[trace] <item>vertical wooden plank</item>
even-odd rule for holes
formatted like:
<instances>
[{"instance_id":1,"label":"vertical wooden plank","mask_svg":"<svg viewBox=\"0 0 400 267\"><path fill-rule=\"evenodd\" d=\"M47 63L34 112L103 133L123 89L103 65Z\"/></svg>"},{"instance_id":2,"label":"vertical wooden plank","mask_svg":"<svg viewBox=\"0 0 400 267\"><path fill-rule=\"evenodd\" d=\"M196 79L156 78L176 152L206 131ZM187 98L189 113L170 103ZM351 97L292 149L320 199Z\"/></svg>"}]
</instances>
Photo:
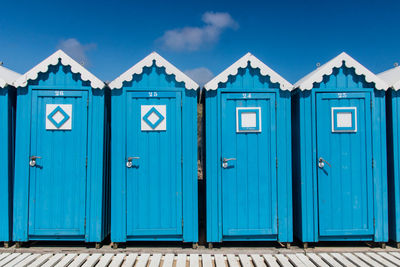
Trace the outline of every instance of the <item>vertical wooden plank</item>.
<instances>
[{"instance_id":1,"label":"vertical wooden plank","mask_svg":"<svg viewBox=\"0 0 400 267\"><path fill-rule=\"evenodd\" d=\"M164 257L163 263L162 267L172 267L173 265L174 258L174 254L166 254Z\"/></svg>"},{"instance_id":2,"label":"vertical wooden plank","mask_svg":"<svg viewBox=\"0 0 400 267\"><path fill-rule=\"evenodd\" d=\"M150 262L149 267L158 267L160 266L160 262L161 260L162 254L153 254L150 259Z\"/></svg>"},{"instance_id":3,"label":"vertical wooden plank","mask_svg":"<svg viewBox=\"0 0 400 267\"><path fill-rule=\"evenodd\" d=\"M189 265L189 267L199 267L199 254L190 254ZM159 266L154 266L157 267Z\"/></svg>"},{"instance_id":4,"label":"vertical wooden plank","mask_svg":"<svg viewBox=\"0 0 400 267\"><path fill-rule=\"evenodd\" d=\"M147 253L143 253L145 254L141 254L138 258L138 261L136 265L136 267L146 267L148 262L148 260L150 256L151 255Z\"/></svg>"},{"instance_id":5,"label":"vertical wooden plank","mask_svg":"<svg viewBox=\"0 0 400 267\"><path fill-rule=\"evenodd\" d=\"M224 256L223 254L215 254L214 256L215 262L215 266L218 267L226 267Z\"/></svg>"},{"instance_id":6,"label":"vertical wooden plank","mask_svg":"<svg viewBox=\"0 0 400 267\"><path fill-rule=\"evenodd\" d=\"M239 258L242 265L242 267L253 267L249 259L248 255L244 254L239 254Z\"/></svg>"},{"instance_id":7,"label":"vertical wooden plank","mask_svg":"<svg viewBox=\"0 0 400 267\"><path fill-rule=\"evenodd\" d=\"M227 258L229 265L229 267L240 267L240 265L235 255L233 254L227 254Z\"/></svg>"},{"instance_id":8,"label":"vertical wooden plank","mask_svg":"<svg viewBox=\"0 0 400 267\"><path fill-rule=\"evenodd\" d=\"M118 253L112 260L111 265L110 263L109 267L120 267L126 255L122 253Z\"/></svg>"},{"instance_id":9,"label":"vertical wooden plank","mask_svg":"<svg viewBox=\"0 0 400 267\"><path fill-rule=\"evenodd\" d=\"M178 254L176 263L176 267L184 267L186 266L186 262L187 258L186 254Z\"/></svg>"}]
</instances>

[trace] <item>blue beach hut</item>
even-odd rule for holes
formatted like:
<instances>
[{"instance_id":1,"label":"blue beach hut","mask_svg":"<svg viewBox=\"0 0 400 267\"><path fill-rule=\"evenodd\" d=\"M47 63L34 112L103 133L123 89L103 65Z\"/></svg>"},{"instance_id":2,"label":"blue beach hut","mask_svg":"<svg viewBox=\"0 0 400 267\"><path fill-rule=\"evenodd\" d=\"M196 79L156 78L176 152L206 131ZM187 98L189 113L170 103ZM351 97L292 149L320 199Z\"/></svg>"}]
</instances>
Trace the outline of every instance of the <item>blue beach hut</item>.
<instances>
[{"instance_id":1,"label":"blue beach hut","mask_svg":"<svg viewBox=\"0 0 400 267\"><path fill-rule=\"evenodd\" d=\"M196 243L198 239L197 160L197 90L199 86L187 76L158 54L153 52L110 83L112 107L112 124L111 155L112 211L111 240L115 249L121 243L129 241L179 241Z\"/></svg>"},{"instance_id":2,"label":"blue beach hut","mask_svg":"<svg viewBox=\"0 0 400 267\"><path fill-rule=\"evenodd\" d=\"M17 90L16 153L14 197L14 218L13 239L19 245L23 242L34 240L71 240L97 243L96 247L109 233L109 183L108 154L109 118L108 109L109 95L104 83L62 51L60 49L19 78L15 83Z\"/></svg>"},{"instance_id":3,"label":"blue beach hut","mask_svg":"<svg viewBox=\"0 0 400 267\"><path fill-rule=\"evenodd\" d=\"M388 172L388 180L389 226L389 239L395 242L400 249L400 150L400 144L399 140L400 132L400 123L399 118L400 110L400 95L399 91L400 87L400 67L397 66L379 74L378 77L379 77L388 83L389 89L386 94L387 120L387 130Z\"/></svg>"},{"instance_id":4,"label":"blue beach hut","mask_svg":"<svg viewBox=\"0 0 400 267\"><path fill-rule=\"evenodd\" d=\"M206 173L207 241L211 247L213 242L232 241L276 241L285 243L289 246L292 241L292 208L291 157L291 104L290 100L292 85L253 55L248 53L205 85Z\"/></svg>"},{"instance_id":5,"label":"blue beach hut","mask_svg":"<svg viewBox=\"0 0 400 267\"><path fill-rule=\"evenodd\" d=\"M295 84L292 93L293 166L294 220L294 235L307 246L308 242L329 241L373 241L383 244L388 241L387 186L386 148L385 95L387 87L385 82L344 52L309 74Z\"/></svg>"},{"instance_id":6,"label":"blue beach hut","mask_svg":"<svg viewBox=\"0 0 400 267\"><path fill-rule=\"evenodd\" d=\"M1 165L0 172L0 241L4 242L4 246L8 247L9 243L12 239L12 196L13 180L14 160L15 120L16 98L15 89L12 85L14 81L21 76L17 73L8 69L3 66L0 66L0 137L0 149L1 147L0 158Z\"/></svg>"}]
</instances>

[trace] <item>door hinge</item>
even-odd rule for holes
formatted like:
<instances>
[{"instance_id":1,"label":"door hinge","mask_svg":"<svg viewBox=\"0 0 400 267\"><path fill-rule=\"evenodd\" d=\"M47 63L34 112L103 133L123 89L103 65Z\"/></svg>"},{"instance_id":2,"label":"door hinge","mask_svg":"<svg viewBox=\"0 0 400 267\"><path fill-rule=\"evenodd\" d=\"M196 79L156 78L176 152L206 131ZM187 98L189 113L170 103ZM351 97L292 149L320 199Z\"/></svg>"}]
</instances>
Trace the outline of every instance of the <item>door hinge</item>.
<instances>
[{"instance_id":1,"label":"door hinge","mask_svg":"<svg viewBox=\"0 0 400 267\"><path fill-rule=\"evenodd\" d=\"M375 168L375 161L376 160L372 159L372 168Z\"/></svg>"}]
</instances>

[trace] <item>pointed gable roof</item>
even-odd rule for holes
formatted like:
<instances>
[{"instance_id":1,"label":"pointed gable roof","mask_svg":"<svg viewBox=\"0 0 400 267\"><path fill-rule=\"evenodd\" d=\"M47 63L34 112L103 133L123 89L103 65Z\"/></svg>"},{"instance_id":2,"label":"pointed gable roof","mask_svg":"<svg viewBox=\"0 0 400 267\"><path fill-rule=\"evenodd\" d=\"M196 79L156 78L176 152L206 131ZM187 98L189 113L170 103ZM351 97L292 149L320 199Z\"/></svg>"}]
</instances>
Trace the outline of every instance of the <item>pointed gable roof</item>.
<instances>
[{"instance_id":1,"label":"pointed gable roof","mask_svg":"<svg viewBox=\"0 0 400 267\"><path fill-rule=\"evenodd\" d=\"M301 90L310 90L313 88L313 84L322 82L324 76L332 74L334 68L339 68L343 65L349 68L354 68L357 75L364 75L366 82L371 82L375 84L375 88L379 90L387 90L388 86L385 81L380 78L347 54L343 51L342 53L318 68L301 79L294 85L294 88L298 88Z\"/></svg>"},{"instance_id":2,"label":"pointed gable roof","mask_svg":"<svg viewBox=\"0 0 400 267\"><path fill-rule=\"evenodd\" d=\"M118 89L122 88L124 81L132 81L133 75L138 74L142 74L144 67L151 67L154 61L157 67L165 67L165 72L169 75L174 75L177 82L182 82L185 84L185 88L189 90L189 89L196 90L199 88L199 85L169 62L157 53L153 52L132 67L122 74L108 85L112 89Z\"/></svg>"},{"instance_id":3,"label":"pointed gable roof","mask_svg":"<svg viewBox=\"0 0 400 267\"><path fill-rule=\"evenodd\" d=\"M251 67L255 69L259 67L261 75L265 76L269 76L272 83L279 83L281 90L291 90L293 86L281 76L274 71L261 61L249 52L245 55L226 69L221 73L203 86L207 90L214 90L218 89L219 83L227 83L229 76L233 76L237 74L240 68L246 68L249 63Z\"/></svg>"},{"instance_id":4,"label":"pointed gable roof","mask_svg":"<svg viewBox=\"0 0 400 267\"><path fill-rule=\"evenodd\" d=\"M397 66L391 69L390 69L378 74L377 76L387 82L389 87L393 88L395 90L399 90L400 88L400 66Z\"/></svg>"},{"instance_id":5,"label":"pointed gable roof","mask_svg":"<svg viewBox=\"0 0 400 267\"><path fill-rule=\"evenodd\" d=\"M0 88L3 88L8 85L12 85L14 81L20 77L21 75L3 66L0 66Z\"/></svg>"},{"instance_id":6,"label":"pointed gable roof","mask_svg":"<svg viewBox=\"0 0 400 267\"><path fill-rule=\"evenodd\" d=\"M96 77L80 64L74 60L64 52L62 50L58 50L33 68L24 74L18 79L14 83L14 87L25 87L29 80L34 80L38 78L39 73L43 73L47 72L50 65L57 65L61 59L61 64L65 66L70 66L73 73L80 73L82 81L89 81L92 88L98 89L102 89L105 87L105 83Z\"/></svg>"}]
</instances>

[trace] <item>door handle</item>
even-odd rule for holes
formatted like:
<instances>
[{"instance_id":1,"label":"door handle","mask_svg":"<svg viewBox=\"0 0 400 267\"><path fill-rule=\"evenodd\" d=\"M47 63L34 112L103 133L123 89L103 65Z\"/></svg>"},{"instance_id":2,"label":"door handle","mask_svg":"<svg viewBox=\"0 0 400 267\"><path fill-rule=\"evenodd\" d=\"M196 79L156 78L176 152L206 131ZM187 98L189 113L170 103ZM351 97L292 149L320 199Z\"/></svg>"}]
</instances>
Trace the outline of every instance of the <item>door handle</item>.
<instances>
[{"instance_id":1,"label":"door handle","mask_svg":"<svg viewBox=\"0 0 400 267\"><path fill-rule=\"evenodd\" d=\"M29 165L32 167L36 166L36 159L40 159L42 157L36 156L30 156L29 159Z\"/></svg>"},{"instance_id":2,"label":"door handle","mask_svg":"<svg viewBox=\"0 0 400 267\"><path fill-rule=\"evenodd\" d=\"M318 161L318 167L322 169L323 167L324 169L325 163L330 167L331 167L330 163L326 161L326 160L321 157L320 157Z\"/></svg>"},{"instance_id":3,"label":"door handle","mask_svg":"<svg viewBox=\"0 0 400 267\"><path fill-rule=\"evenodd\" d=\"M222 162L222 166L223 168L227 168L228 166L228 162L231 161L236 160L236 158L223 158Z\"/></svg>"},{"instance_id":4,"label":"door handle","mask_svg":"<svg viewBox=\"0 0 400 267\"><path fill-rule=\"evenodd\" d=\"M133 162L132 164L133 159L140 159L140 157L128 157L127 159L126 166L127 168L131 168L133 164Z\"/></svg>"}]
</instances>

